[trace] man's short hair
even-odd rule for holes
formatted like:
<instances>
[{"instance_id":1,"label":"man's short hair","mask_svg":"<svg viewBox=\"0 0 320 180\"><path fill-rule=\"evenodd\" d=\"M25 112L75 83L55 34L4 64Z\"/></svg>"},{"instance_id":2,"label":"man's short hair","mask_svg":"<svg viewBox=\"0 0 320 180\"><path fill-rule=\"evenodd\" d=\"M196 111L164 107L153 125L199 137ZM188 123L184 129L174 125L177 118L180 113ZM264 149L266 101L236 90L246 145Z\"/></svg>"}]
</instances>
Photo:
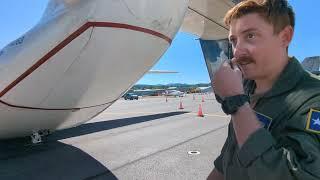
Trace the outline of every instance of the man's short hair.
<instances>
[{"instance_id":1,"label":"man's short hair","mask_svg":"<svg viewBox=\"0 0 320 180\"><path fill-rule=\"evenodd\" d=\"M227 26L230 26L232 20L238 19L243 16L249 14L253 13L257 13L264 19L269 23L273 25L275 35L276 34L277 34L283 30L286 26L290 25L294 30L295 22L295 16L294 12L292 8L288 3L287 0L244 0L228 11L224 18L224 21Z\"/></svg>"}]
</instances>

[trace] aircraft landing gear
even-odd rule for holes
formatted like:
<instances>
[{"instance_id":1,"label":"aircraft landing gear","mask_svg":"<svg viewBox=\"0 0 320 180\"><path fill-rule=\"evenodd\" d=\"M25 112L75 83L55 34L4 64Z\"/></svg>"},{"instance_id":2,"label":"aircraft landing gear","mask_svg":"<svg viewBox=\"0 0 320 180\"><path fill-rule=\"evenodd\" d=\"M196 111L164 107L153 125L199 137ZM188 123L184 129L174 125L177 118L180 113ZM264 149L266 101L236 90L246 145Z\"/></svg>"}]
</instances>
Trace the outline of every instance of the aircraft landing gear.
<instances>
[{"instance_id":1,"label":"aircraft landing gear","mask_svg":"<svg viewBox=\"0 0 320 180\"><path fill-rule=\"evenodd\" d=\"M50 131L48 130L40 130L38 131L33 131L32 135L31 136L30 135L32 144L38 144L42 142L43 142L42 137L46 136L50 134Z\"/></svg>"},{"instance_id":2,"label":"aircraft landing gear","mask_svg":"<svg viewBox=\"0 0 320 180\"><path fill-rule=\"evenodd\" d=\"M32 145L33 144L37 144L42 142L42 139L40 135L37 131L34 131L31 136Z\"/></svg>"}]
</instances>

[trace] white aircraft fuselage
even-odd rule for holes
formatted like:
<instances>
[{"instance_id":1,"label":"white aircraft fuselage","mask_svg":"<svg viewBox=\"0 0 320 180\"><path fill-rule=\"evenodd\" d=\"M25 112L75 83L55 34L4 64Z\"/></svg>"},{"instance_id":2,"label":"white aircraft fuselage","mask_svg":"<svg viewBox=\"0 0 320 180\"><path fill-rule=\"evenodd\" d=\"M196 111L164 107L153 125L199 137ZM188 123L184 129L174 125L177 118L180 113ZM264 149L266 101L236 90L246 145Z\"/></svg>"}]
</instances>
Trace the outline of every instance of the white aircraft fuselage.
<instances>
[{"instance_id":1,"label":"white aircraft fuselage","mask_svg":"<svg viewBox=\"0 0 320 180\"><path fill-rule=\"evenodd\" d=\"M188 4L188 0L111 0L50 0L47 9L41 20L35 27L0 51L0 139L26 136L38 131L45 130L52 131L77 126L91 119L107 108L121 96L156 63L169 46L173 38L181 26Z\"/></svg>"},{"instance_id":2,"label":"white aircraft fuselage","mask_svg":"<svg viewBox=\"0 0 320 180\"><path fill-rule=\"evenodd\" d=\"M168 96L181 97L185 96L185 93L177 90L166 90L166 94L164 95Z\"/></svg>"}]
</instances>

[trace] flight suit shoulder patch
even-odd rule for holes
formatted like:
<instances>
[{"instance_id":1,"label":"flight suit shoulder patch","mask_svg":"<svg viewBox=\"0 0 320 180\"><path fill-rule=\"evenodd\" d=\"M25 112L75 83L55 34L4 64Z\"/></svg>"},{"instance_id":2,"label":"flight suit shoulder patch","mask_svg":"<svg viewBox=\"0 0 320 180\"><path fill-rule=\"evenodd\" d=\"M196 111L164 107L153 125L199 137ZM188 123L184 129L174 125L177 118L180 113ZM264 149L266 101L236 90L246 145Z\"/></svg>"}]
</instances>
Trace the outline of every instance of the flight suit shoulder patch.
<instances>
[{"instance_id":1,"label":"flight suit shoulder patch","mask_svg":"<svg viewBox=\"0 0 320 180\"><path fill-rule=\"evenodd\" d=\"M306 127L305 129L310 132L316 133L320 134L320 112L319 110L311 109L310 108L309 114L308 112Z\"/></svg>"},{"instance_id":2,"label":"flight suit shoulder patch","mask_svg":"<svg viewBox=\"0 0 320 180\"><path fill-rule=\"evenodd\" d=\"M268 116L258 112L255 112L256 115L260 123L262 123L263 127L268 130L269 130L269 128L272 122L272 118Z\"/></svg>"}]
</instances>

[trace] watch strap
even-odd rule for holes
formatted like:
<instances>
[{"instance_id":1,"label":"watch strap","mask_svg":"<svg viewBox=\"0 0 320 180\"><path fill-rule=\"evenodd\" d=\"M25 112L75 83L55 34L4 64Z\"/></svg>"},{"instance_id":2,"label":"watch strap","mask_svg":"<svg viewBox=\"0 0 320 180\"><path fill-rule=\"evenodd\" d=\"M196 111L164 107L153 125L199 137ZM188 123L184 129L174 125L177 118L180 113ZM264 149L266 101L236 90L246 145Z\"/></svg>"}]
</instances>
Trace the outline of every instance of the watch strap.
<instances>
[{"instance_id":1,"label":"watch strap","mask_svg":"<svg viewBox=\"0 0 320 180\"><path fill-rule=\"evenodd\" d=\"M237 112L239 108L245 104L245 103L250 101L250 100L249 96L244 94L240 94L240 95L231 96L227 97L224 98L221 104L222 104L222 110L227 114L233 114Z\"/></svg>"}]
</instances>

